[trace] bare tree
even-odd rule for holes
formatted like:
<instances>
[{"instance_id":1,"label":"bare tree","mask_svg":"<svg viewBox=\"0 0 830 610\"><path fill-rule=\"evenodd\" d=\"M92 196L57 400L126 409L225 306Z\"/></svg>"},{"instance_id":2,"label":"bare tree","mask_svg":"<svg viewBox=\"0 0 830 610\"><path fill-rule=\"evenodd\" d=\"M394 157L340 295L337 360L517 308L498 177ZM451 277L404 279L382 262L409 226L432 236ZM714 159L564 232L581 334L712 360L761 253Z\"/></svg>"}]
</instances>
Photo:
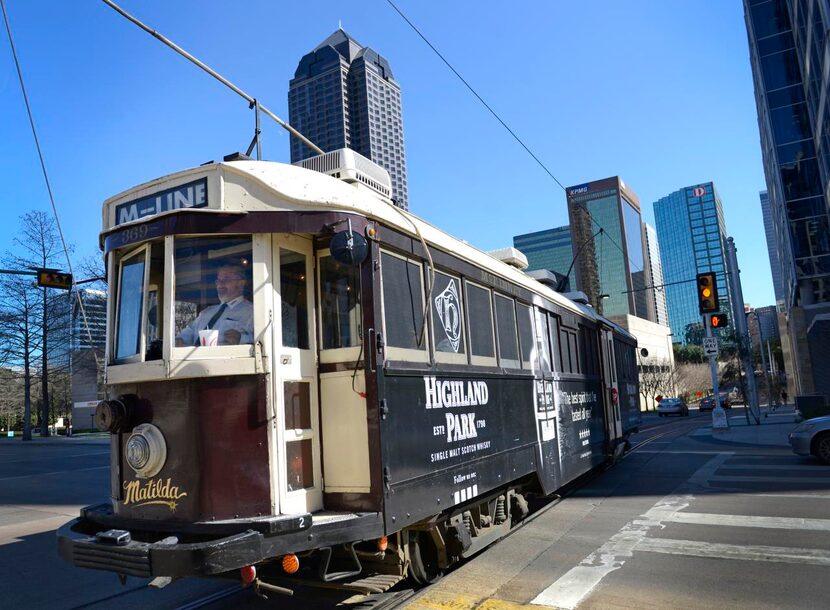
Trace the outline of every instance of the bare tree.
<instances>
[{"instance_id":1,"label":"bare tree","mask_svg":"<svg viewBox=\"0 0 830 610\"><path fill-rule=\"evenodd\" d=\"M649 358L649 359L642 358L639 365L640 372L639 376L640 386L640 391L646 405L646 410L653 410L656 406L656 397L660 395L670 395L674 394L675 372L672 368L670 360L666 359Z\"/></svg>"},{"instance_id":2,"label":"bare tree","mask_svg":"<svg viewBox=\"0 0 830 610\"><path fill-rule=\"evenodd\" d=\"M0 364L13 367L19 367L22 371L24 391L24 440L31 440L31 399L32 383L37 373L37 361L40 360L41 410L39 417L42 436L49 436L50 405L49 392L49 364L50 350L65 349L64 345L50 345L49 336L55 331L57 322L50 319L49 312L55 297L50 295L49 289L38 287L31 277L13 275L0 288ZM50 216L40 210L23 214L17 236L14 241L16 249L4 258L5 266L17 270L32 270L38 268L54 268L61 264L63 257L63 249L54 223Z\"/></svg>"}]
</instances>

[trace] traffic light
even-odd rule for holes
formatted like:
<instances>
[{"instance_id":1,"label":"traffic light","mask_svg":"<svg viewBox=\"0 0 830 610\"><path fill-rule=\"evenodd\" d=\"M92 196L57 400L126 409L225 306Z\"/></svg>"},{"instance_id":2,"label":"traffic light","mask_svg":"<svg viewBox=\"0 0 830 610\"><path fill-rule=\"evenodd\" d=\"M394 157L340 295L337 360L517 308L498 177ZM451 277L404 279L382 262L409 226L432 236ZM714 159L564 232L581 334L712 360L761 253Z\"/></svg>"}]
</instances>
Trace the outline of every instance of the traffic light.
<instances>
[{"instance_id":1,"label":"traffic light","mask_svg":"<svg viewBox=\"0 0 830 610\"><path fill-rule=\"evenodd\" d=\"M37 269L37 282L38 286L50 288L69 289L72 287L72 274L46 269Z\"/></svg>"},{"instance_id":2,"label":"traffic light","mask_svg":"<svg viewBox=\"0 0 830 610\"><path fill-rule=\"evenodd\" d=\"M728 315L721 313L716 313L710 315L710 324L713 329L720 329L725 328L728 324Z\"/></svg>"},{"instance_id":3,"label":"traffic light","mask_svg":"<svg viewBox=\"0 0 830 610\"><path fill-rule=\"evenodd\" d=\"M717 312L718 308L718 294L715 273L710 272L706 273L697 274L696 280L697 286L697 292L699 304L699 310L701 314Z\"/></svg>"}]
</instances>

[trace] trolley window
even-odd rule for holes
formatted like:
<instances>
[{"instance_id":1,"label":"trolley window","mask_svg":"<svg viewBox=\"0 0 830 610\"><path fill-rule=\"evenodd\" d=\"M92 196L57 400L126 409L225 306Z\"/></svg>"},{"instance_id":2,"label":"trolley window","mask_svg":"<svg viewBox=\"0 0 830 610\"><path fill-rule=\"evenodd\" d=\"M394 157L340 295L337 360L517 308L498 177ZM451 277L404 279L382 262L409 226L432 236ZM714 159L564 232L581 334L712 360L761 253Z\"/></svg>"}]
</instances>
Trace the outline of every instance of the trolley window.
<instances>
[{"instance_id":1,"label":"trolley window","mask_svg":"<svg viewBox=\"0 0 830 610\"><path fill-rule=\"evenodd\" d=\"M516 306L518 330L521 354L522 368L531 370L533 358L534 340L532 314L532 308L517 302Z\"/></svg>"},{"instance_id":2,"label":"trolley window","mask_svg":"<svg viewBox=\"0 0 830 610\"><path fill-rule=\"evenodd\" d=\"M500 364L505 368L512 368L516 369L520 368L516 321L516 315L514 303L512 299L496 294L495 299L496 323L498 339Z\"/></svg>"},{"instance_id":3,"label":"trolley window","mask_svg":"<svg viewBox=\"0 0 830 610\"><path fill-rule=\"evenodd\" d=\"M461 283L459 279L436 271L432 301L433 337L436 361L466 364L466 352L464 332L464 321L461 294Z\"/></svg>"},{"instance_id":4,"label":"trolley window","mask_svg":"<svg viewBox=\"0 0 830 610\"><path fill-rule=\"evenodd\" d=\"M142 322L145 305L145 290L148 253L149 249L145 246L123 258L119 266L116 324L115 360L120 361L135 360L140 359L142 348Z\"/></svg>"},{"instance_id":5,"label":"trolley window","mask_svg":"<svg viewBox=\"0 0 830 610\"><path fill-rule=\"evenodd\" d=\"M361 342L361 322L362 312L360 300L360 285L358 268L342 265L327 254L319 257L320 309L320 317L322 344L323 350L357 347Z\"/></svg>"},{"instance_id":6,"label":"trolley window","mask_svg":"<svg viewBox=\"0 0 830 610\"><path fill-rule=\"evenodd\" d=\"M381 275L382 285L385 335L390 359L405 360L427 361L426 338L423 326L424 320L424 304L422 266L419 264L388 252L381 252Z\"/></svg>"},{"instance_id":7,"label":"trolley window","mask_svg":"<svg viewBox=\"0 0 830 610\"><path fill-rule=\"evenodd\" d=\"M285 347L290 347L309 350L308 313L306 283L306 258L303 254L286 249L280 248L280 295L281 299L282 343Z\"/></svg>"},{"instance_id":8,"label":"trolley window","mask_svg":"<svg viewBox=\"0 0 830 610\"><path fill-rule=\"evenodd\" d=\"M471 283L466 281L467 313L470 338L471 363L496 366L494 339L491 293L489 289Z\"/></svg>"},{"instance_id":9,"label":"trolley window","mask_svg":"<svg viewBox=\"0 0 830 610\"><path fill-rule=\"evenodd\" d=\"M549 317L550 337L551 349L555 371L562 372L563 368L561 353L561 346L559 340L559 331L560 325L558 316L550 315Z\"/></svg>"},{"instance_id":10,"label":"trolley window","mask_svg":"<svg viewBox=\"0 0 830 610\"><path fill-rule=\"evenodd\" d=\"M549 336L548 317L545 312L537 309L536 314L537 340L537 350L539 361L539 368L545 372L551 372L551 365Z\"/></svg>"},{"instance_id":11,"label":"trolley window","mask_svg":"<svg viewBox=\"0 0 830 610\"><path fill-rule=\"evenodd\" d=\"M252 243L250 237L198 237L176 239L174 260L175 278L174 331L176 347L210 347L249 344L253 343L254 332L253 325L252 282Z\"/></svg>"}]
</instances>

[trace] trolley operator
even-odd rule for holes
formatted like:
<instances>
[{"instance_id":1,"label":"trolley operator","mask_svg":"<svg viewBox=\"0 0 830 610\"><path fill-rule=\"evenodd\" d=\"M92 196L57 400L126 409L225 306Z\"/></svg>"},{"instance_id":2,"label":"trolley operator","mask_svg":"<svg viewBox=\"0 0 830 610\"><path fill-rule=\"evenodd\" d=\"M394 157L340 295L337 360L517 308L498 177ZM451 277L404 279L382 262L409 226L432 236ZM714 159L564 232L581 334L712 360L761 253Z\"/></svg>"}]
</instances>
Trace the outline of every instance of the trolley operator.
<instances>
[{"instance_id":1,"label":"trolley operator","mask_svg":"<svg viewBox=\"0 0 830 610\"><path fill-rule=\"evenodd\" d=\"M245 298L246 272L240 265L226 264L219 268L215 284L220 303L205 308L190 324L186 326L176 338L176 347L200 345L199 331L209 329L218 330L218 345L250 344L253 340L253 304Z\"/></svg>"}]
</instances>

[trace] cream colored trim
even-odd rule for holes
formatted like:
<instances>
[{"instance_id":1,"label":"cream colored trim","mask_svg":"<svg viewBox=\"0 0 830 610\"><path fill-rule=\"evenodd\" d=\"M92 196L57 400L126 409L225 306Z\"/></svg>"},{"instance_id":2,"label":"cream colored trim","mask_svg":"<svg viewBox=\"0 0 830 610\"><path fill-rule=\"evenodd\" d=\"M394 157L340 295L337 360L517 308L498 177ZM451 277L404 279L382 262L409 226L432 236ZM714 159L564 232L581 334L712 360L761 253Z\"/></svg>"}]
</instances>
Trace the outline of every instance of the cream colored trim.
<instances>
[{"instance_id":1,"label":"cream colored trim","mask_svg":"<svg viewBox=\"0 0 830 610\"><path fill-rule=\"evenodd\" d=\"M136 187L105 201L104 228L110 228L108 211L116 205L197 179L202 175L208 177L208 209L220 209L225 212L325 210L352 212L384 223L407 235L417 237L410 223L417 225L427 243L477 266L498 277L520 285L574 313L584 315L583 311L568 299L530 278L525 274L462 241L443 232L418 217L394 207L390 202L332 177L296 166L264 161L241 161L225 163L218 163L169 175ZM230 196L241 188L246 197ZM220 204L214 203L214 197L224 197Z\"/></svg>"}]
</instances>

